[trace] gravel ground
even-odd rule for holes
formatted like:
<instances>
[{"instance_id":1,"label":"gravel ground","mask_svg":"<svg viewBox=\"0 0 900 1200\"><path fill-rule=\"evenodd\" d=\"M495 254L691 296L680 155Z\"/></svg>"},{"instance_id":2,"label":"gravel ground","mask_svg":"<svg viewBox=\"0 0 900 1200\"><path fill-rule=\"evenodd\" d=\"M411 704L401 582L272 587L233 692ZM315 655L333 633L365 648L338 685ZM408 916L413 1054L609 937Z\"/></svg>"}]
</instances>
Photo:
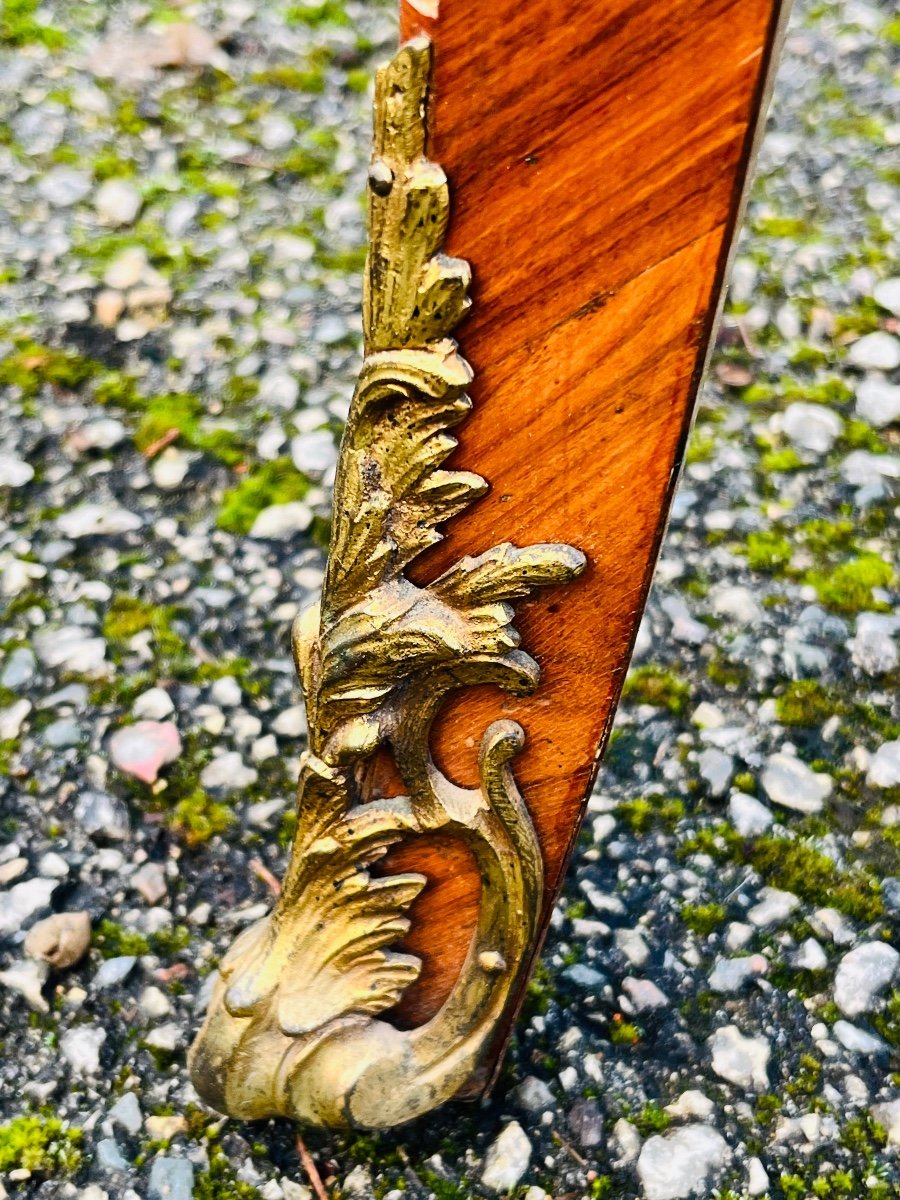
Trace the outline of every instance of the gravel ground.
<instances>
[{"instance_id":1,"label":"gravel ground","mask_svg":"<svg viewBox=\"0 0 900 1200\"><path fill-rule=\"evenodd\" d=\"M288 624L321 583L331 472L359 351L358 314L371 65L387 57L395 35L388 3L300 5L14 2L0 14L0 506L0 974L0 1196L303 1200L311 1195L290 1126L223 1121L197 1103L183 1061L219 953L270 902L267 873L281 874L290 833L290 795L305 726L288 654ZM900 27L889 6L807 0L794 13L719 344L614 738L518 1034L493 1100L480 1107L458 1105L392 1135L305 1138L330 1196L449 1199L512 1192L534 1200L771 1196L777 1200L900 1196L900 619L896 528L900 449L900 219L896 61Z\"/></svg>"}]
</instances>

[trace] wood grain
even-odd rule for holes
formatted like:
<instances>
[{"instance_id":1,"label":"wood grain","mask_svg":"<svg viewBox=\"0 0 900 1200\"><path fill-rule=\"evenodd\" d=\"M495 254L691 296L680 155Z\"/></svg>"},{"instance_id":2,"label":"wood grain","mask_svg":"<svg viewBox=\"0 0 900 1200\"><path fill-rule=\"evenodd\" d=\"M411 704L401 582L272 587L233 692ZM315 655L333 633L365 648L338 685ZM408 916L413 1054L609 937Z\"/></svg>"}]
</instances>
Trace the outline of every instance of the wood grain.
<instances>
[{"instance_id":1,"label":"wood grain","mask_svg":"<svg viewBox=\"0 0 900 1200\"><path fill-rule=\"evenodd\" d=\"M424 32L435 42L434 112L429 151L450 179L453 214L446 250L472 263L473 309L457 334L474 372L474 413L461 428L453 464L482 473L492 485L488 495L449 527L446 540L416 572L420 580L499 541L566 541L587 552L590 568L576 583L519 606L518 628L543 671L535 696L513 700L489 689L468 691L447 707L436 736L435 756L453 779L473 784L477 747L486 725L501 714L521 721L528 739L515 771L540 835L547 877L546 926L612 719L657 554L712 330L778 26L779 0L641 0L616 0L561 6L550 0L440 0L439 16L430 20L408 3L401 4L402 39ZM439 1007L460 968L473 928L480 887L470 860L449 845L411 842L391 855L387 868L423 870L431 882L413 909L408 947L424 959L424 972L397 1012L398 1023L417 1024Z\"/></svg>"}]
</instances>

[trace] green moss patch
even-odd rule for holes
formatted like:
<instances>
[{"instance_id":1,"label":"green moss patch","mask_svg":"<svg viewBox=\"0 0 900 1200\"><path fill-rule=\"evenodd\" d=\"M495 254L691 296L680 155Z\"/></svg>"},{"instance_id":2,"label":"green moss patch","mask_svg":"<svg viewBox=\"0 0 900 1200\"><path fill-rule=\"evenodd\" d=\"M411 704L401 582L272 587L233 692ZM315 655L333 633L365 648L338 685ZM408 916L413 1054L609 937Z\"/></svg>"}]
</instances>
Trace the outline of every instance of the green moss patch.
<instances>
[{"instance_id":1,"label":"green moss patch","mask_svg":"<svg viewBox=\"0 0 900 1200\"><path fill-rule=\"evenodd\" d=\"M211 429L203 427L203 418L207 415L203 403L197 396L179 393L152 397L143 404L143 414L134 435L135 448L144 453L176 432L180 443L188 448L207 453L232 467L241 463L247 457L248 447L237 432L225 428Z\"/></svg>"},{"instance_id":2,"label":"green moss patch","mask_svg":"<svg viewBox=\"0 0 900 1200\"><path fill-rule=\"evenodd\" d=\"M257 516L268 506L305 499L311 484L296 468L290 458L284 457L261 465L245 477L240 483L225 494L218 518L218 526L230 532L243 535L249 533Z\"/></svg>"},{"instance_id":3,"label":"green moss patch","mask_svg":"<svg viewBox=\"0 0 900 1200\"><path fill-rule=\"evenodd\" d=\"M833 907L865 925L883 916L884 909L877 877L862 867L840 867L830 858L805 841L783 836L765 835L751 841L741 838L732 827L723 823L712 829L703 829L681 847L680 856L685 857L696 852L706 853L717 860L752 866L767 884L792 893L812 904Z\"/></svg>"},{"instance_id":4,"label":"green moss patch","mask_svg":"<svg viewBox=\"0 0 900 1200\"><path fill-rule=\"evenodd\" d=\"M865 610L887 611L890 606L873 598L873 588L891 588L894 582L894 569L881 555L870 552L865 552L827 572L812 571L808 574L806 581L815 587L821 603L839 612L852 614Z\"/></svg>"},{"instance_id":5,"label":"green moss patch","mask_svg":"<svg viewBox=\"0 0 900 1200\"><path fill-rule=\"evenodd\" d=\"M80 1130L67 1127L57 1118L41 1115L23 1115L0 1127L0 1173L21 1169L37 1174L69 1175L76 1171L82 1159L80 1147L83 1135Z\"/></svg>"},{"instance_id":6,"label":"green moss patch","mask_svg":"<svg viewBox=\"0 0 900 1200\"><path fill-rule=\"evenodd\" d=\"M15 349L0 362L0 387L18 386L24 397L34 399L46 384L62 391L76 392L87 382L102 373L104 369L100 364L75 353L42 345L29 339L17 339Z\"/></svg>"},{"instance_id":7,"label":"green moss patch","mask_svg":"<svg viewBox=\"0 0 900 1200\"><path fill-rule=\"evenodd\" d=\"M683 715L690 696L690 688L687 682L675 673L658 666L648 665L632 671L627 678L623 691L623 699L628 702L645 704L664 709L676 716Z\"/></svg>"},{"instance_id":8,"label":"green moss patch","mask_svg":"<svg viewBox=\"0 0 900 1200\"><path fill-rule=\"evenodd\" d=\"M42 6L41 0L4 0L0 10L0 45L17 48L33 44L40 44L52 51L60 50L68 44L69 38L64 31L46 24L37 18Z\"/></svg>"},{"instance_id":9,"label":"green moss patch","mask_svg":"<svg viewBox=\"0 0 900 1200\"><path fill-rule=\"evenodd\" d=\"M672 831L685 814L685 803L677 798L648 797L625 801L616 808L616 816L636 835L644 834L653 828L666 828Z\"/></svg>"},{"instance_id":10,"label":"green moss patch","mask_svg":"<svg viewBox=\"0 0 900 1200\"><path fill-rule=\"evenodd\" d=\"M722 905L717 903L699 904L687 903L681 906L680 915L687 927L700 936L704 937L708 936L723 925L727 918L727 909Z\"/></svg>"}]
</instances>

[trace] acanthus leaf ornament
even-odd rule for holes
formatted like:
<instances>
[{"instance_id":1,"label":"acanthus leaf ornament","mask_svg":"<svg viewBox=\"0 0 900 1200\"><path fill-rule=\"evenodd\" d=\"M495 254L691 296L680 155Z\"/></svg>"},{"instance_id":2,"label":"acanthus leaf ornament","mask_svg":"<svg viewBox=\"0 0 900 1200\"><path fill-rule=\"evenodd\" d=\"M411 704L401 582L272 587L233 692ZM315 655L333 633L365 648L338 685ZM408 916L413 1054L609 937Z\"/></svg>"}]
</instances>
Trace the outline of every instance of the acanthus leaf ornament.
<instances>
[{"instance_id":1,"label":"acanthus leaf ornament","mask_svg":"<svg viewBox=\"0 0 900 1200\"><path fill-rule=\"evenodd\" d=\"M191 1052L191 1078L212 1107L244 1119L280 1114L328 1127L390 1127L415 1118L454 1096L477 1069L523 977L536 936L543 895L543 866L537 836L510 767L525 738L521 725L497 720L483 734L479 756L480 786L460 788L441 773L428 750L431 725L449 691L486 682L520 695L537 688L539 665L519 644L512 603L538 587L566 583L584 569L584 555L566 544L498 545L475 557L465 557L424 587L403 573L413 560L442 537L437 529L483 494L488 484L478 475L441 466L457 445L451 432L469 413L471 370L449 335L466 310L468 264L440 253L450 212L447 179L424 154L431 45L424 37L405 45L376 79L374 153L369 176L369 247L364 294L365 358L352 401L335 483L333 536L320 605L297 618L292 645L308 711L309 747L300 767L296 834L283 890L271 914L238 937L223 961L206 1019ZM393 948L410 927L409 908L427 881L418 873L375 876L370 869L397 841L439 829L463 840L473 855L483 881L478 921L464 965L445 1003L428 1022L411 1030L396 1029L386 1015L420 971L419 959ZM367 802L360 782L365 762L377 751L391 753L408 794Z\"/></svg>"}]
</instances>

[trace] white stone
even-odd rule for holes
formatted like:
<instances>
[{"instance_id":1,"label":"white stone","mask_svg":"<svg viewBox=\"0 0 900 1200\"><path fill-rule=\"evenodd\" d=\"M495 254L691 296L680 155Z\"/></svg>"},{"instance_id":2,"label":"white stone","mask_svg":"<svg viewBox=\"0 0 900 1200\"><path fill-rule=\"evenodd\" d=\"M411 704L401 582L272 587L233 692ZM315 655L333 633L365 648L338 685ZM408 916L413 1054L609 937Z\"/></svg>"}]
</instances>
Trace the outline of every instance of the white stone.
<instances>
[{"instance_id":1,"label":"white stone","mask_svg":"<svg viewBox=\"0 0 900 1200\"><path fill-rule=\"evenodd\" d=\"M157 1027L149 1032L145 1039L146 1045L154 1049L169 1052L173 1051L183 1044L184 1032L181 1026L174 1022L170 1022Z\"/></svg>"},{"instance_id":2,"label":"white stone","mask_svg":"<svg viewBox=\"0 0 900 1200\"><path fill-rule=\"evenodd\" d=\"M59 1048L62 1055L70 1065L76 1076L96 1074L99 1070L99 1063L100 1050L106 1039L107 1034L105 1028L80 1025L66 1031L60 1039Z\"/></svg>"},{"instance_id":3,"label":"white stone","mask_svg":"<svg viewBox=\"0 0 900 1200\"><path fill-rule=\"evenodd\" d=\"M118 506L90 503L83 503L57 517L55 526L62 535L76 539L91 536L105 536L134 531L142 527L143 521L138 515Z\"/></svg>"},{"instance_id":4,"label":"white stone","mask_svg":"<svg viewBox=\"0 0 900 1200\"><path fill-rule=\"evenodd\" d=\"M827 454L843 430L843 420L835 411L822 405L803 402L794 402L788 406L783 415L783 431L794 446L818 455Z\"/></svg>"},{"instance_id":5,"label":"white stone","mask_svg":"<svg viewBox=\"0 0 900 1200\"><path fill-rule=\"evenodd\" d=\"M756 932L753 926L742 922L731 922L726 930L725 939L725 947L733 953L744 948L751 940Z\"/></svg>"},{"instance_id":6,"label":"white stone","mask_svg":"<svg viewBox=\"0 0 900 1200\"><path fill-rule=\"evenodd\" d=\"M150 473L156 487L164 491L173 490L179 487L186 477L190 468L190 457L175 446L168 446L154 458L150 468Z\"/></svg>"},{"instance_id":7,"label":"white stone","mask_svg":"<svg viewBox=\"0 0 900 1200\"><path fill-rule=\"evenodd\" d=\"M49 906L52 895L58 885L58 881L38 877L16 884L8 890L0 893L0 936L17 933L24 922L40 910Z\"/></svg>"},{"instance_id":8,"label":"white stone","mask_svg":"<svg viewBox=\"0 0 900 1200\"><path fill-rule=\"evenodd\" d=\"M281 1186L284 1194L285 1200L312 1200L312 1193L309 1188L285 1177L281 1181ZM397 1193L402 1197L406 1193Z\"/></svg>"},{"instance_id":9,"label":"white stone","mask_svg":"<svg viewBox=\"0 0 900 1200\"><path fill-rule=\"evenodd\" d=\"M840 464L840 474L850 484L857 487L865 487L879 484L883 479L900 479L900 456L887 454L875 454L865 450L855 450L846 456Z\"/></svg>"},{"instance_id":10,"label":"white stone","mask_svg":"<svg viewBox=\"0 0 900 1200\"><path fill-rule=\"evenodd\" d=\"M617 822L611 813L602 813L593 820L592 825L592 834L594 843L600 845L610 837L615 831L617 827Z\"/></svg>"},{"instance_id":11,"label":"white stone","mask_svg":"<svg viewBox=\"0 0 900 1200\"><path fill-rule=\"evenodd\" d=\"M153 862L146 862L135 872L130 881L133 888L139 892L149 905L156 905L166 897L167 893L165 870L161 863Z\"/></svg>"},{"instance_id":12,"label":"white stone","mask_svg":"<svg viewBox=\"0 0 900 1200\"><path fill-rule=\"evenodd\" d=\"M853 1052L869 1055L882 1053L889 1049L886 1043L878 1037L845 1020L839 1020L834 1023L833 1032L834 1036L844 1048Z\"/></svg>"},{"instance_id":13,"label":"white stone","mask_svg":"<svg viewBox=\"0 0 900 1200\"><path fill-rule=\"evenodd\" d=\"M614 938L616 947L634 968L640 968L647 962L650 952L646 942L640 930L636 928L620 928L615 931Z\"/></svg>"},{"instance_id":14,"label":"white stone","mask_svg":"<svg viewBox=\"0 0 900 1200\"><path fill-rule=\"evenodd\" d=\"M642 1141L640 1134L636 1127L625 1119L621 1118L613 1125L612 1134L613 1145L617 1149L616 1166L624 1167L636 1161L640 1152Z\"/></svg>"},{"instance_id":15,"label":"white stone","mask_svg":"<svg viewBox=\"0 0 900 1200\"><path fill-rule=\"evenodd\" d=\"M224 708L233 708L241 705L242 697L240 686L234 676L228 675L221 677L213 682L210 689L210 694L214 703Z\"/></svg>"},{"instance_id":16,"label":"white stone","mask_svg":"<svg viewBox=\"0 0 900 1200\"><path fill-rule=\"evenodd\" d=\"M661 607L672 622L672 637L677 641L692 645L700 645L709 639L710 631L708 627L693 617L684 601L679 596L669 596L662 601Z\"/></svg>"},{"instance_id":17,"label":"white stone","mask_svg":"<svg viewBox=\"0 0 900 1200\"><path fill-rule=\"evenodd\" d=\"M868 785L883 788L892 788L900 785L900 740L883 743L872 758L867 774Z\"/></svg>"},{"instance_id":18,"label":"white stone","mask_svg":"<svg viewBox=\"0 0 900 1200\"><path fill-rule=\"evenodd\" d=\"M22 698L11 705L0 710L0 741L7 742L17 739L21 731L22 727L32 708L31 701Z\"/></svg>"},{"instance_id":19,"label":"white stone","mask_svg":"<svg viewBox=\"0 0 900 1200\"><path fill-rule=\"evenodd\" d=\"M681 1094L678 1100L666 1106L665 1111L673 1117L680 1119L692 1119L706 1121L712 1116L715 1110L715 1103L699 1090L690 1089Z\"/></svg>"},{"instance_id":20,"label":"white stone","mask_svg":"<svg viewBox=\"0 0 900 1200\"><path fill-rule=\"evenodd\" d=\"M891 984L900 971L900 952L884 942L868 942L852 950L842 958L835 975L834 994L835 1002L845 1016L853 1017L870 1012L880 1007L879 994Z\"/></svg>"},{"instance_id":21,"label":"white stone","mask_svg":"<svg viewBox=\"0 0 900 1200\"><path fill-rule=\"evenodd\" d=\"M877 303L895 316L900 316L900 277L892 277L877 282L873 290L873 296Z\"/></svg>"},{"instance_id":22,"label":"white stone","mask_svg":"<svg viewBox=\"0 0 900 1200\"><path fill-rule=\"evenodd\" d=\"M258 780L258 771L245 765L239 753L232 751L221 754L212 760L202 771L200 777L201 787L231 792L251 785Z\"/></svg>"},{"instance_id":23,"label":"white stone","mask_svg":"<svg viewBox=\"0 0 900 1200\"><path fill-rule=\"evenodd\" d=\"M272 730L280 736L291 737L297 737L306 736L308 729L305 707L301 705L295 705L283 710L271 723Z\"/></svg>"},{"instance_id":24,"label":"white stone","mask_svg":"<svg viewBox=\"0 0 900 1200\"><path fill-rule=\"evenodd\" d=\"M42 175L38 183L38 193L54 207L71 207L86 197L91 189L91 178L87 173L66 165L61 165L52 168Z\"/></svg>"},{"instance_id":25,"label":"white stone","mask_svg":"<svg viewBox=\"0 0 900 1200\"><path fill-rule=\"evenodd\" d=\"M856 411L859 416L876 428L883 428L900 420L900 385L890 383L877 377L870 377L861 382L856 391Z\"/></svg>"},{"instance_id":26,"label":"white stone","mask_svg":"<svg viewBox=\"0 0 900 1200\"><path fill-rule=\"evenodd\" d=\"M0 487L7 487L16 488L27 484L34 476L34 470L31 465L12 454L0 453Z\"/></svg>"},{"instance_id":27,"label":"white stone","mask_svg":"<svg viewBox=\"0 0 900 1200\"><path fill-rule=\"evenodd\" d=\"M109 1114L110 1119L119 1124L133 1135L137 1135L140 1131L143 1124L143 1119L139 1102L134 1092L129 1091L124 1093L110 1109Z\"/></svg>"},{"instance_id":28,"label":"white stone","mask_svg":"<svg viewBox=\"0 0 900 1200\"><path fill-rule=\"evenodd\" d=\"M720 994L729 994L738 992L750 980L765 975L769 964L763 955L755 954L746 956L718 961L709 977L709 985L711 990Z\"/></svg>"},{"instance_id":29,"label":"white stone","mask_svg":"<svg viewBox=\"0 0 900 1200\"><path fill-rule=\"evenodd\" d=\"M858 617L855 636L847 642L853 663L868 675L877 676L893 670L900 661L900 654L894 635L900 625L900 620L892 616L874 613L863 613Z\"/></svg>"},{"instance_id":30,"label":"white stone","mask_svg":"<svg viewBox=\"0 0 900 1200\"><path fill-rule=\"evenodd\" d=\"M267 114L261 119L259 137L260 143L266 150L276 150L290 145L296 139L296 130L292 121L286 116L277 112Z\"/></svg>"},{"instance_id":31,"label":"white stone","mask_svg":"<svg viewBox=\"0 0 900 1200\"><path fill-rule=\"evenodd\" d=\"M498 1193L507 1193L516 1187L528 1167L532 1152L532 1146L520 1124L514 1120L507 1125L489 1147L485 1155L481 1176L482 1184L488 1189Z\"/></svg>"},{"instance_id":32,"label":"white stone","mask_svg":"<svg viewBox=\"0 0 900 1200\"><path fill-rule=\"evenodd\" d=\"M863 336L850 347L847 360L853 365L864 369L891 371L900 365L900 340L888 333L880 330Z\"/></svg>"},{"instance_id":33,"label":"white stone","mask_svg":"<svg viewBox=\"0 0 900 1200\"><path fill-rule=\"evenodd\" d=\"M669 998L650 980L627 977L623 980L623 990L635 1012L641 1012L668 1007L670 1003Z\"/></svg>"},{"instance_id":34,"label":"white stone","mask_svg":"<svg viewBox=\"0 0 900 1200\"><path fill-rule=\"evenodd\" d=\"M759 892L760 900L748 912L748 919L757 929L780 923L787 919L799 905L799 900L794 894L770 887L763 887Z\"/></svg>"},{"instance_id":35,"label":"white stone","mask_svg":"<svg viewBox=\"0 0 900 1200\"><path fill-rule=\"evenodd\" d=\"M540 1078L530 1075L525 1077L515 1089L513 1094L516 1105L528 1113L537 1114L553 1108L554 1102L553 1094L547 1084Z\"/></svg>"},{"instance_id":36,"label":"white stone","mask_svg":"<svg viewBox=\"0 0 900 1200\"><path fill-rule=\"evenodd\" d=\"M732 756L714 747L707 747L698 756L698 767L700 776L708 786L711 795L715 797L724 795L733 777L735 764Z\"/></svg>"},{"instance_id":37,"label":"white stone","mask_svg":"<svg viewBox=\"0 0 900 1200\"><path fill-rule=\"evenodd\" d=\"M335 466L337 459L337 449L332 433L327 430L314 430L295 436L291 442L291 457L297 469L312 479L320 480Z\"/></svg>"},{"instance_id":38,"label":"white stone","mask_svg":"<svg viewBox=\"0 0 900 1200\"><path fill-rule=\"evenodd\" d=\"M104 417L87 422L79 431L80 444L90 448L106 450L115 447L123 441L126 435L126 430L124 424L116 418Z\"/></svg>"},{"instance_id":39,"label":"white stone","mask_svg":"<svg viewBox=\"0 0 900 1200\"><path fill-rule=\"evenodd\" d=\"M286 372L278 370L268 371L261 380L258 398L261 404L271 404L278 408L289 410L295 406L299 397L299 384L297 380ZM315 247L308 243L313 254Z\"/></svg>"},{"instance_id":40,"label":"white stone","mask_svg":"<svg viewBox=\"0 0 900 1200\"><path fill-rule=\"evenodd\" d=\"M150 332L152 326L147 321L132 317L127 317L119 321L115 331L117 340L121 342L130 342L140 340Z\"/></svg>"},{"instance_id":41,"label":"white stone","mask_svg":"<svg viewBox=\"0 0 900 1200\"><path fill-rule=\"evenodd\" d=\"M851 922L840 912L833 908L820 908L815 911L811 920L811 924L821 936L828 936L834 944L839 946L852 944L856 939L856 932Z\"/></svg>"},{"instance_id":42,"label":"white stone","mask_svg":"<svg viewBox=\"0 0 900 1200\"><path fill-rule=\"evenodd\" d=\"M819 942L814 938L807 938L800 945L792 957L792 965L800 969L814 971L822 971L827 967L828 963L827 955Z\"/></svg>"},{"instance_id":43,"label":"white stone","mask_svg":"<svg viewBox=\"0 0 900 1200\"><path fill-rule=\"evenodd\" d=\"M769 1190L770 1185L767 1173L761 1161L757 1156L749 1160L747 1164L747 1186L748 1194L752 1197L763 1195Z\"/></svg>"},{"instance_id":44,"label":"white stone","mask_svg":"<svg viewBox=\"0 0 900 1200\"><path fill-rule=\"evenodd\" d=\"M692 724L701 729L714 729L723 727L726 722L725 714L715 705L707 701L702 701L693 712L691 718Z\"/></svg>"},{"instance_id":45,"label":"white stone","mask_svg":"<svg viewBox=\"0 0 900 1200\"><path fill-rule=\"evenodd\" d=\"M312 509L302 501L294 501L269 506L261 511L256 518L250 531L250 537L264 539L278 539L290 537L309 528L313 519Z\"/></svg>"},{"instance_id":46,"label":"white stone","mask_svg":"<svg viewBox=\"0 0 900 1200\"><path fill-rule=\"evenodd\" d=\"M244 710L238 710L232 716L230 724L236 742L242 745L256 738L260 735L262 727L261 719Z\"/></svg>"},{"instance_id":47,"label":"white stone","mask_svg":"<svg viewBox=\"0 0 900 1200\"><path fill-rule=\"evenodd\" d=\"M696 1194L708 1194L708 1184L712 1175L726 1164L732 1154L721 1133L703 1124L685 1126L665 1136L655 1135L645 1142L637 1162L637 1171L646 1200L680 1200Z\"/></svg>"},{"instance_id":48,"label":"white stone","mask_svg":"<svg viewBox=\"0 0 900 1200\"><path fill-rule=\"evenodd\" d=\"M727 1081L742 1087L762 1092L768 1089L768 1066L771 1050L769 1043L764 1037L745 1037L735 1025L729 1025L718 1030L708 1039L712 1055L712 1066L715 1073Z\"/></svg>"},{"instance_id":49,"label":"white stone","mask_svg":"<svg viewBox=\"0 0 900 1200\"><path fill-rule=\"evenodd\" d=\"M271 461L278 457L285 442L286 438L283 428L278 423L272 423L264 429L257 440L256 449L260 458Z\"/></svg>"},{"instance_id":50,"label":"white stone","mask_svg":"<svg viewBox=\"0 0 900 1200\"><path fill-rule=\"evenodd\" d=\"M734 792L728 801L728 810L730 818L736 829L742 836L749 837L758 836L766 831L772 824L774 819L772 813L767 807L754 797L742 792Z\"/></svg>"},{"instance_id":51,"label":"white stone","mask_svg":"<svg viewBox=\"0 0 900 1200\"><path fill-rule=\"evenodd\" d=\"M157 1020L169 1015L172 1011L171 1003L165 993L159 988L154 985L148 985L142 992L139 999L139 1006L143 1015L152 1020Z\"/></svg>"},{"instance_id":52,"label":"white stone","mask_svg":"<svg viewBox=\"0 0 900 1200\"><path fill-rule=\"evenodd\" d=\"M27 959L13 962L8 968L0 973L0 984L11 990L19 993L33 1010L44 1013L49 1012L49 1006L42 993L42 989L48 977L49 967L46 962Z\"/></svg>"},{"instance_id":53,"label":"white stone","mask_svg":"<svg viewBox=\"0 0 900 1200\"><path fill-rule=\"evenodd\" d=\"M137 216L142 206L142 198L139 189L128 180L111 178L103 182L97 190L94 201L97 212L101 219L110 225L119 226L131 224Z\"/></svg>"},{"instance_id":54,"label":"white stone","mask_svg":"<svg viewBox=\"0 0 900 1200\"><path fill-rule=\"evenodd\" d=\"M0 580L0 593L6 596L15 596L29 588L32 580L42 578L46 575L46 568L40 564L20 559L8 559Z\"/></svg>"},{"instance_id":55,"label":"white stone","mask_svg":"<svg viewBox=\"0 0 900 1200\"><path fill-rule=\"evenodd\" d=\"M69 864L62 856L52 851L48 851L41 856L38 865L39 874L44 877L61 879L66 877L69 873Z\"/></svg>"},{"instance_id":56,"label":"white stone","mask_svg":"<svg viewBox=\"0 0 900 1200\"><path fill-rule=\"evenodd\" d=\"M124 249L110 263L104 275L104 282L107 287L120 291L130 288L139 283L146 275L148 264L146 249L139 246L132 246Z\"/></svg>"},{"instance_id":57,"label":"white stone","mask_svg":"<svg viewBox=\"0 0 900 1200\"><path fill-rule=\"evenodd\" d=\"M741 624L755 626L764 619L764 611L750 588L737 585L721 585L710 592L710 601L715 614L727 617Z\"/></svg>"},{"instance_id":58,"label":"white stone","mask_svg":"<svg viewBox=\"0 0 900 1200\"><path fill-rule=\"evenodd\" d=\"M807 814L816 814L822 810L825 799L832 793L833 781L829 775L812 771L808 766L795 756L780 752L769 757L761 777L762 786L771 801L784 807Z\"/></svg>"},{"instance_id":59,"label":"white stone","mask_svg":"<svg viewBox=\"0 0 900 1200\"><path fill-rule=\"evenodd\" d=\"M128 811L122 801L103 792L86 790L77 799L74 810L75 818L89 834L117 840L124 840L130 835Z\"/></svg>"},{"instance_id":60,"label":"white stone","mask_svg":"<svg viewBox=\"0 0 900 1200\"><path fill-rule=\"evenodd\" d=\"M156 720L162 720L174 712L174 704L168 692L159 687L153 687L142 693L136 698L132 706L132 715L139 719Z\"/></svg>"},{"instance_id":61,"label":"white stone","mask_svg":"<svg viewBox=\"0 0 900 1200\"><path fill-rule=\"evenodd\" d=\"M871 1107L869 1111L874 1120L884 1128L887 1134L888 1145L900 1146L900 1098L894 1100L876 1104Z\"/></svg>"}]
</instances>

